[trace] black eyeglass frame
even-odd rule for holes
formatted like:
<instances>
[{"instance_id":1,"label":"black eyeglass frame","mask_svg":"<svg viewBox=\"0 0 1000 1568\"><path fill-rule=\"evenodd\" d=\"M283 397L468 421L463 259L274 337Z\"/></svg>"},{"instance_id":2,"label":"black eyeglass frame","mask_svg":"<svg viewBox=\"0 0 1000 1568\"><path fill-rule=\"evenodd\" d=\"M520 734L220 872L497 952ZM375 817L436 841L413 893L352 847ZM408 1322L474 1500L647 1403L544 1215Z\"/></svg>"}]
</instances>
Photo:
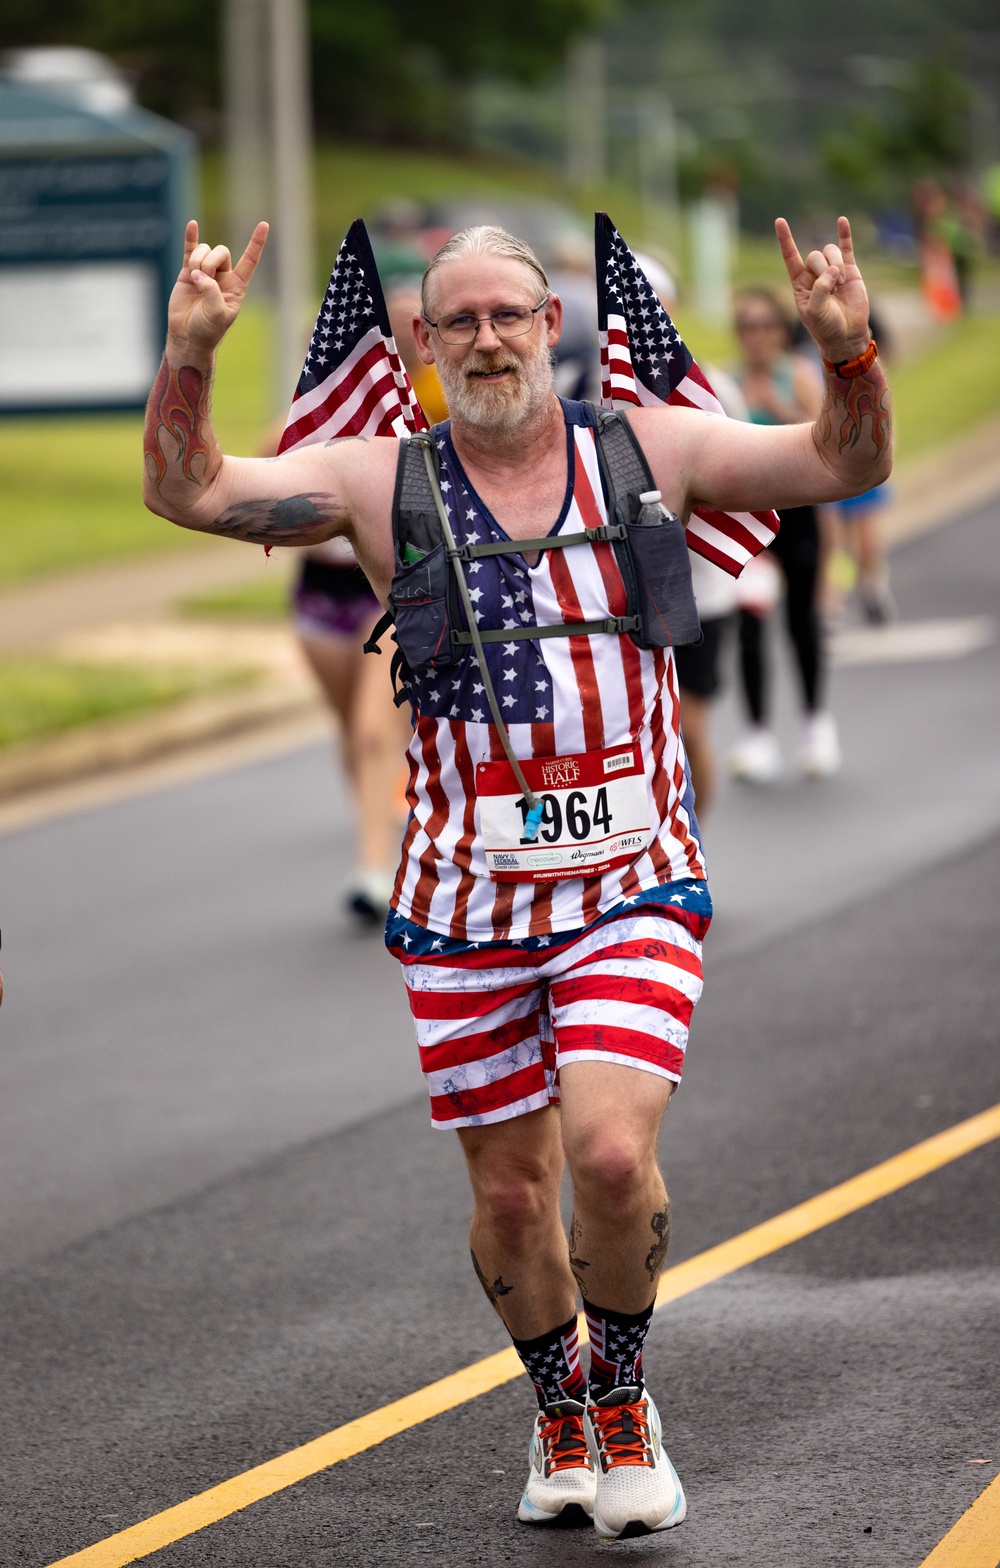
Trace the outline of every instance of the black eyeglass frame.
<instances>
[{"instance_id":1,"label":"black eyeglass frame","mask_svg":"<svg viewBox=\"0 0 1000 1568\"><path fill-rule=\"evenodd\" d=\"M436 323L424 314L423 318L425 324L439 331L443 341L447 342L451 341L457 345L465 341L470 344L474 343L478 334L479 326L485 322L489 322L498 336L506 340L512 337L528 335L533 328L535 315L553 298L550 292L534 307L524 307L530 311L532 322L523 332L503 333L496 325L493 314L483 317L474 317L475 327L472 337L466 340L450 340L441 333L440 325L441 317Z\"/></svg>"}]
</instances>

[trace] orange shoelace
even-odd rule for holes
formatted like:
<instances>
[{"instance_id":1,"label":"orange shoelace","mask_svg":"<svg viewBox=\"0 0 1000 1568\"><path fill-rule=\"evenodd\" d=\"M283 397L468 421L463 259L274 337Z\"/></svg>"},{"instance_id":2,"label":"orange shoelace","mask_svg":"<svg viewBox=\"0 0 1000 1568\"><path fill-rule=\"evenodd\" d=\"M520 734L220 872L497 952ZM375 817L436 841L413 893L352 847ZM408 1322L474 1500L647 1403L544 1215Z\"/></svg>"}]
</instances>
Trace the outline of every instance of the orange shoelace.
<instances>
[{"instance_id":1,"label":"orange shoelace","mask_svg":"<svg viewBox=\"0 0 1000 1568\"><path fill-rule=\"evenodd\" d=\"M567 1469L592 1468L584 1431L582 1417L577 1414L551 1417L542 1417L539 1434L545 1455L549 1475Z\"/></svg>"},{"instance_id":2,"label":"orange shoelace","mask_svg":"<svg viewBox=\"0 0 1000 1568\"><path fill-rule=\"evenodd\" d=\"M598 1441L605 1469L618 1465L649 1465L651 1456L646 1401L640 1403L603 1408L591 1406L590 1415Z\"/></svg>"}]
</instances>

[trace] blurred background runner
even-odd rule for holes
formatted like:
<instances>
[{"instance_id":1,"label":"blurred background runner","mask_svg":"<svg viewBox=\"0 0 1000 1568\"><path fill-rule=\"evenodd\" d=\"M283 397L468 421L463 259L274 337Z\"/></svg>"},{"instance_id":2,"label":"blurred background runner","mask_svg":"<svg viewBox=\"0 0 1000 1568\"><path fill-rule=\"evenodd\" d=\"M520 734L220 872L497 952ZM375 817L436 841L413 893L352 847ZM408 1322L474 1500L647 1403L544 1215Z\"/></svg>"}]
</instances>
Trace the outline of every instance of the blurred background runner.
<instances>
[{"instance_id":1,"label":"blurred background runner","mask_svg":"<svg viewBox=\"0 0 1000 1568\"><path fill-rule=\"evenodd\" d=\"M784 586L785 622L799 677L803 711L797 762L805 777L826 777L839 770L841 755L835 719L823 706L826 670L818 601L821 567L821 520L816 506L781 509L781 528L761 570L743 574L739 616L740 674L749 727L730 755L730 767L734 778L757 784L773 782L783 771L783 758L770 721L770 677L766 626L780 586ZM742 359L735 375L753 423L765 425L806 423L816 419L823 399L819 373L804 356L793 353L793 328L777 298L765 288L742 291L736 301L735 328ZM778 567L783 583L767 581L768 568Z\"/></svg>"},{"instance_id":2,"label":"blurred background runner","mask_svg":"<svg viewBox=\"0 0 1000 1568\"><path fill-rule=\"evenodd\" d=\"M885 625L897 619L897 609L890 585L888 561L882 532L881 515L892 495L891 483L886 482L860 495L837 502L826 510L830 536L830 552L821 589L822 617L826 631L835 632L841 628L845 620L848 596L855 590L863 618L871 625ZM879 355L887 364L891 363L893 346L885 319L872 307L869 318L871 330L879 346Z\"/></svg>"},{"instance_id":3,"label":"blurred background runner","mask_svg":"<svg viewBox=\"0 0 1000 1568\"><path fill-rule=\"evenodd\" d=\"M338 538L300 553L302 558L292 589L295 628L303 652L328 705L338 721L340 759L349 788L356 827L357 863L343 891L345 907L361 926L379 931L385 921L399 857L400 824L405 817L405 769L400 760L409 740L410 722L407 712L394 706L387 661L365 657L363 647L382 610L347 540ZM413 348L412 317L420 311L419 281L397 284L385 299L396 345L430 424L447 418L447 407L435 367L422 365ZM270 431L265 455L276 453L284 423Z\"/></svg>"}]
</instances>

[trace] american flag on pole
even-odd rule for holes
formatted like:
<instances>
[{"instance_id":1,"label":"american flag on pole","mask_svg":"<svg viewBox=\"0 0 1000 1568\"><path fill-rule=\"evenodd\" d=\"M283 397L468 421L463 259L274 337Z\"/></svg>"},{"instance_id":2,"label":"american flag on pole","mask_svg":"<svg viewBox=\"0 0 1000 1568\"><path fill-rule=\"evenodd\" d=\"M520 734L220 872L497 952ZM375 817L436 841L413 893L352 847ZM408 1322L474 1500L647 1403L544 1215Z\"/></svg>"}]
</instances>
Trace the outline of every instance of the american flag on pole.
<instances>
[{"instance_id":1,"label":"american flag on pole","mask_svg":"<svg viewBox=\"0 0 1000 1568\"><path fill-rule=\"evenodd\" d=\"M602 405L685 406L724 416L724 410L622 237L606 214L597 213L595 237L602 378ZM686 533L689 547L734 576L775 538L779 524L775 512L725 512L705 506L694 509Z\"/></svg>"},{"instance_id":2,"label":"american flag on pole","mask_svg":"<svg viewBox=\"0 0 1000 1568\"><path fill-rule=\"evenodd\" d=\"M403 436L429 427L394 343L377 269L364 222L354 221L339 251L315 327L278 451L282 452L344 436Z\"/></svg>"}]
</instances>

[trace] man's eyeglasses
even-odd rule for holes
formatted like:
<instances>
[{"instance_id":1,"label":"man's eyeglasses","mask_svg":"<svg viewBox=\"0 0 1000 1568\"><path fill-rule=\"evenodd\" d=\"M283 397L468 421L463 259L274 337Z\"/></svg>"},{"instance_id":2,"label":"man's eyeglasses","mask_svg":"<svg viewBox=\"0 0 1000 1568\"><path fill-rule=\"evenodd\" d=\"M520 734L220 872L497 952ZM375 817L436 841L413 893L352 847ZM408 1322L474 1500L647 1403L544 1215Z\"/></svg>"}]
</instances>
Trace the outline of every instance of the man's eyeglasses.
<instances>
[{"instance_id":1,"label":"man's eyeglasses","mask_svg":"<svg viewBox=\"0 0 1000 1568\"><path fill-rule=\"evenodd\" d=\"M532 328L535 316L547 303L550 296L546 295L536 307L503 307L486 317L477 317L468 312L444 315L435 322L424 316L427 325L436 329L443 341L453 344L466 344L474 342L481 324L489 321L500 338L511 338L527 334Z\"/></svg>"}]
</instances>

